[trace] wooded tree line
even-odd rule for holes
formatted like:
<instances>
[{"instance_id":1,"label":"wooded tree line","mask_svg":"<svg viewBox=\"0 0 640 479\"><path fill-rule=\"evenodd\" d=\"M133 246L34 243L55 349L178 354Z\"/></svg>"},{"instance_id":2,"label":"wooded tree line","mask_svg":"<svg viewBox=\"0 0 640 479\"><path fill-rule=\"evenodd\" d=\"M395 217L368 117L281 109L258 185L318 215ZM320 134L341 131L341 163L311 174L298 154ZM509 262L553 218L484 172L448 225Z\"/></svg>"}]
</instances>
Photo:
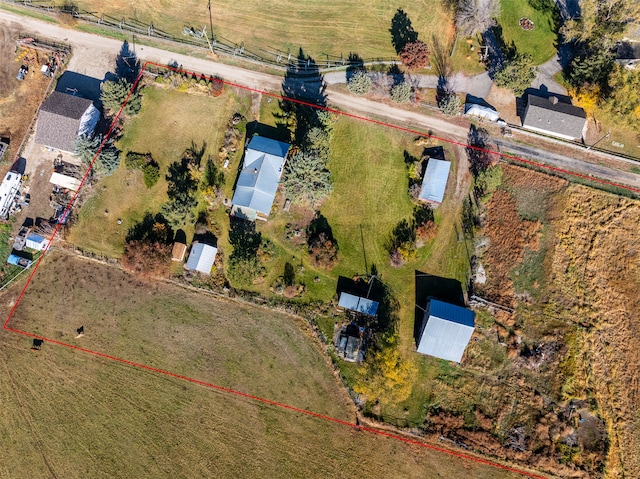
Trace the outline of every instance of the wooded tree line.
<instances>
[{"instance_id":1,"label":"wooded tree line","mask_svg":"<svg viewBox=\"0 0 640 479\"><path fill-rule=\"evenodd\" d=\"M581 14L579 18L567 22L561 31L565 39L574 45L576 53L565 73L565 77L570 85L569 91L575 102L586 110L588 114L593 115L596 108L600 107L606 112L615 117L618 123L631 127L640 127L640 71L627 69L615 63L617 43L622 39L629 25L640 23L640 3L635 0L582 0L581 5Z\"/></svg>"}]
</instances>

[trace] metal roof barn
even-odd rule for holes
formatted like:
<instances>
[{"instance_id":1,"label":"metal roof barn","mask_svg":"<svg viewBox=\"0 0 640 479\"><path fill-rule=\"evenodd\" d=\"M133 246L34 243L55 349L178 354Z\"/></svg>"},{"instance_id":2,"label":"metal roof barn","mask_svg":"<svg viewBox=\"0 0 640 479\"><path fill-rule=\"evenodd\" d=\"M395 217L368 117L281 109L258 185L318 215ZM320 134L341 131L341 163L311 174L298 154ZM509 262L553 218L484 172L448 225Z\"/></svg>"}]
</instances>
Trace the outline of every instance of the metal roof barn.
<instances>
[{"instance_id":1,"label":"metal roof barn","mask_svg":"<svg viewBox=\"0 0 640 479\"><path fill-rule=\"evenodd\" d=\"M446 189L451 163L447 161L430 158L425 172L419 197L422 200L430 203L439 204L443 201L444 194Z\"/></svg>"},{"instance_id":2,"label":"metal roof barn","mask_svg":"<svg viewBox=\"0 0 640 479\"><path fill-rule=\"evenodd\" d=\"M373 316L377 314L379 303L371 300L346 293L342 292L340 296L338 306L347 309L355 311L366 315Z\"/></svg>"},{"instance_id":3,"label":"metal roof barn","mask_svg":"<svg viewBox=\"0 0 640 479\"><path fill-rule=\"evenodd\" d=\"M427 305L422 326L422 331L417 349L418 352L424 354L447 360L460 362L466 347L474 331L474 312L462 307L432 299Z\"/></svg>"},{"instance_id":4,"label":"metal roof barn","mask_svg":"<svg viewBox=\"0 0 640 479\"><path fill-rule=\"evenodd\" d=\"M238 178L236 189L232 201L233 208L232 213L250 220L255 220L260 213L265 217L269 215L274 201L279 182L282 176L287 154L290 148L289 144L263 137L255 136L250 141L246 150L242 170Z\"/></svg>"},{"instance_id":5,"label":"metal roof barn","mask_svg":"<svg viewBox=\"0 0 640 479\"><path fill-rule=\"evenodd\" d=\"M217 248L203 243L195 243L192 247L188 260L185 266L185 268L203 273L208 275L211 271L214 263L217 252Z\"/></svg>"},{"instance_id":6,"label":"metal roof barn","mask_svg":"<svg viewBox=\"0 0 640 479\"><path fill-rule=\"evenodd\" d=\"M22 178L21 175L15 172L8 172L0 186L0 218L7 218L12 205L15 198L18 193L21 183Z\"/></svg>"}]
</instances>

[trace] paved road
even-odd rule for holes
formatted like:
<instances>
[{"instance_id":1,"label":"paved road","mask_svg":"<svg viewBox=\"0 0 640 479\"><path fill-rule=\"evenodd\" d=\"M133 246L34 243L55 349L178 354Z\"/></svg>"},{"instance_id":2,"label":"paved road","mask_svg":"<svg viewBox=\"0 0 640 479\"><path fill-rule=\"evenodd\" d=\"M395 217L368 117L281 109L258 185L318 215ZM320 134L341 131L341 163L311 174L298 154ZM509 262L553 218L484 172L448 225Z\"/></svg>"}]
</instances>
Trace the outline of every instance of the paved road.
<instances>
[{"instance_id":1,"label":"paved road","mask_svg":"<svg viewBox=\"0 0 640 479\"><path fill-rule=\"evenodd\" d=\"M68 69L100 79L113 67L114 59L123 44L119 41L69 29L34 19L15 15L5 11L0 11L0 24L11 25L24 31L36 33L70 44L75 49ZM467 128L451 124L443 119L354 96L329 90L328 95L329 103L352 114L373 118L383 119L387 122L425 132L432 131L436 134L464 142L467 136ZM259 90L280 91L282 78L277 76L253 71L208 60L172 53L158 48L137 46L136 53L141 60L167 64L175 62L187 69L213 75L219 75L228 81ZM578 173L594 176L635 187L640 189L640 175L634 174L556 154L551 151L542 151L527 147L526 154L532 159L545 162ZM501 140L503 150L524 152L521 145L512 142Z\"/></svg>"}]
</instances>

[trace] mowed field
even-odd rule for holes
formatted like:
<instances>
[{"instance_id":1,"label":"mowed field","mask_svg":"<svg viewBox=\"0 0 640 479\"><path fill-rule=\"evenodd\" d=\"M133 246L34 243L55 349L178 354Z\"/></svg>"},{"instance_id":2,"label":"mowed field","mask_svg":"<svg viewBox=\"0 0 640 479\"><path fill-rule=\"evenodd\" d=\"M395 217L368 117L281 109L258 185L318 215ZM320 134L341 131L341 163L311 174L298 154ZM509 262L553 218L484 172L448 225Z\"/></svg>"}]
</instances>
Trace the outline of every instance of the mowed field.
<instances>
[{"instance_id":1,"label":"mowed field","mask_svg":"<svg viewBox=\"0 0 640 479\"><path fill-rule=\"evenodd\" d=\"M342 477L356 474L371 477L434 477L515 478L519 475L460 459L262 403L221 392L45 342L40 351L30 351L31 339L3 330L0 351L0 445L4 451L0 477L323 477ZM43 262L16 311L11 326L200 379L351 421L354 415L306 328L295 319L272 311L220 300L166 284L152 285L139 282L118 269L53 251ZM7 313L19 292L19 286L2 294L3 310ZM75 328L84 324L86 336L76 339Z\"/></svg>"},{"instance_id":2,"label":"mowed field","mask_svg":"<svg viewBox=\"0 0 640 479\"><path fill-rule=\"evenodd\" d=\"M327 55L347 57L350 52L354 52L365 58L395 56L390 33L391 21L398 8L402 7L422 40L428 42L434 34L444 40L453 36L453 14L444 6L445 0L421 0L400 4L378 0L315 1L311 0L268 0L261 2L235 2L231 0L219 0L210 3L214 35L239 44L244 41L246 48L258 52L259 48L270 52L277 49L297 55L299 46L316 59L323 58ZM124 0L81 0L76 2L80 8L93 12L107 14L119 19L123 17L135 19L146 24L153 22L155 27L177 36L181 35L185 23L199 29L205 25L210 32L210 19L206 1L199 0L169 1L149 0L134 3Z\"/></svg>"}]
</instances>

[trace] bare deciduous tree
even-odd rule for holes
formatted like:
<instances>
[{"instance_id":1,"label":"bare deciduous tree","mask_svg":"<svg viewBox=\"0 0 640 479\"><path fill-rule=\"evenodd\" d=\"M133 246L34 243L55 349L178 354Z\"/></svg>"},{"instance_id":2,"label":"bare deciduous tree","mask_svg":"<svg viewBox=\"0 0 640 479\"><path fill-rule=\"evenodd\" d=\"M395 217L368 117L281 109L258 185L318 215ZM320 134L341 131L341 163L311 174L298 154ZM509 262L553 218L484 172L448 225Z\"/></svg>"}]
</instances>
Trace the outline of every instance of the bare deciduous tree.
<instances>
[{"instance_id":1,"label":"bare deciduous tree","mask_svg":"<svg viewBox=\"0 0 640 479\"><path fill-rule=\"evenodd\" d=\"M495 18L500 14L500 5L499 0L462 0L456 17L456 23L459 32L466 36L471 36L478 33L483 33L495 24Z\"/></svg>"}]
</instances>

